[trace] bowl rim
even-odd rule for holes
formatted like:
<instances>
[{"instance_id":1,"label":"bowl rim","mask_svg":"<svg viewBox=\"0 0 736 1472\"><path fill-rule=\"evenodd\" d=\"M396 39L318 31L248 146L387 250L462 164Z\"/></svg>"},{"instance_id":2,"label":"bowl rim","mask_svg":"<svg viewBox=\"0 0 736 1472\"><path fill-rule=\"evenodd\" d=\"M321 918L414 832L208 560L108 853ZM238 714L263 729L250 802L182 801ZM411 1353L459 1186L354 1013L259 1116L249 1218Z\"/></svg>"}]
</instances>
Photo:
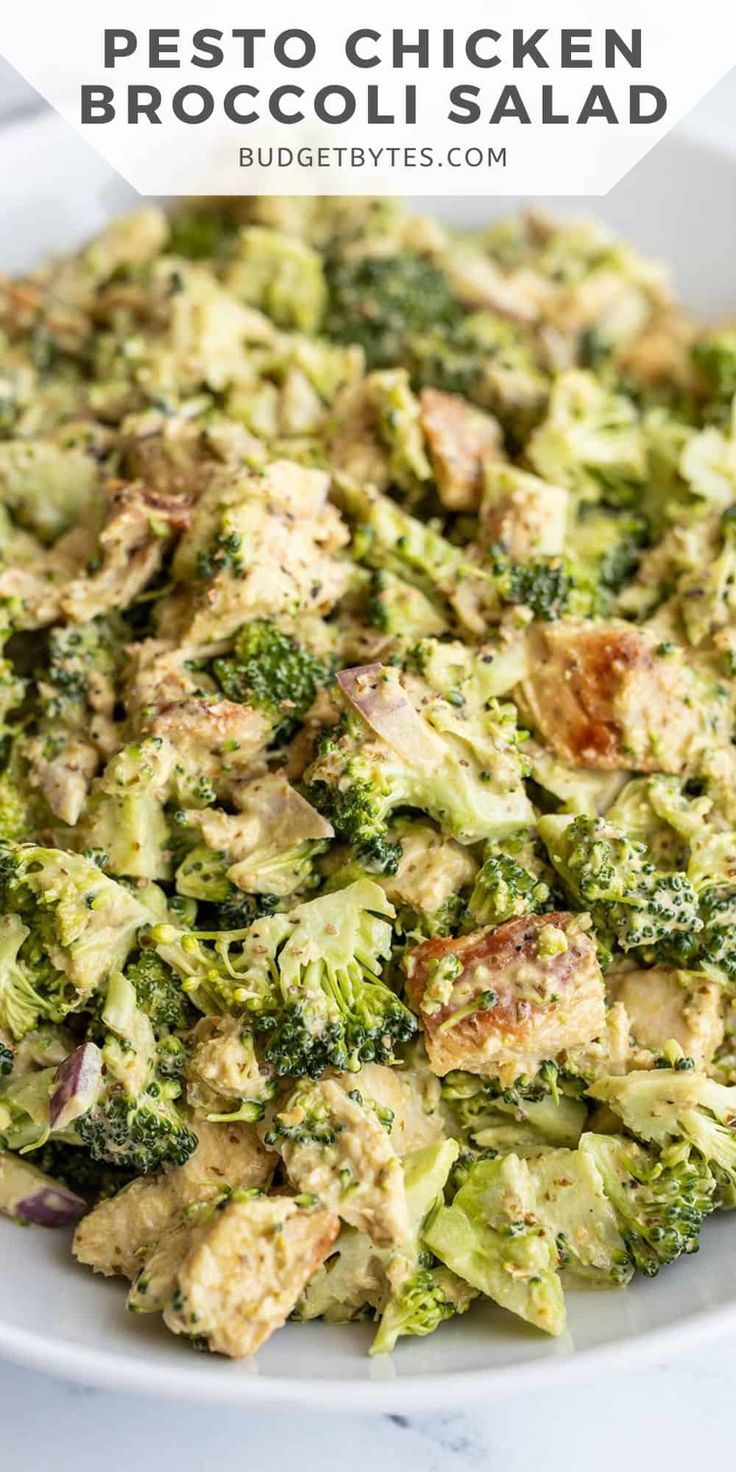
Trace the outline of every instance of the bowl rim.
<instances>
[{"instance_id":1,"label":"bowl rim","mask_svg":"<svg viewBox=\"0 0 736 1472\"><path fill-rule=\"evenodd\" d=\"M609 1372L630 1373L645 1370L663 1354L675 1354L736 1332L736 1300L715 1307L709 1306L679 1316L673 1320L589 1349L564 1348L559 1354L479 1368L394 1376L390 1360L372 1361L366 1378L264 1374L255 1360L244 1373L244 1365L220 1363L217 1373L201 1374L201 1359L183 1356L181 1365L155 1365L126 1351L94 1347L4 1322L0 1308L0 1360L90 1387L165 1400L236 1407L343 1413L424 1413L455 1410L500 1397L589 1383ZM0 120L0 140L12 147L20 140L40 149L44 136L67 128L83 145L86 141L60 116L39 103L30 104ZM688 126L687 121L661 142L675 141L726 161L736 159L736 143L717 127Z\"/></svg>"},{"instance_id":2,"label":"bowl rim","mask_svg":"<svg viewBox=\"0 0 736 1472\"><path fill-rule=\"evenodd\" d=\"M255 1361L250 1362L256 1373L243 1373L242 1363L221 1364L222 1374L200 1375L195 1357L180 1366L156 1366L129 1355L85 1346L0 1322L0 1359L89 1387L154 1398L200 1404L308 1410L338 1413L377 1413L381 1414L447 1412L508 1396L599 1381L605 1373L645 1371L661 1354L674 1354L726 1336L736 1328L736 1301L714 1308L700 1309L673 1322L591 1349L571 1350L555 1358L543 1358L480 1369L390 1377L379 1373L373 1378L318 1377L261 1374Z\"/></svg>"}]
</instances>

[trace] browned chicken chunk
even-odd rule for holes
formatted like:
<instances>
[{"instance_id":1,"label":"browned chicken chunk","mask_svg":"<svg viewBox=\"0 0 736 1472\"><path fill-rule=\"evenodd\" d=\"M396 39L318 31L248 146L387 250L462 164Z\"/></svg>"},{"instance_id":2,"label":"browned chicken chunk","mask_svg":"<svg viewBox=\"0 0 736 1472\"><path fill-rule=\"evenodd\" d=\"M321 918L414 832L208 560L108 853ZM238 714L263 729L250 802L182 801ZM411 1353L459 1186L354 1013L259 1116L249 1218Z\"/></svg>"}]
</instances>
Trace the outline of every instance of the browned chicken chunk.
<instances>
[{"instance_id":1,"label":"browned chicken chunk","mask_svg":"<svg viewBox=\"0 0 736 1472\"><path fill-rule=\"evenodd\" d=\"M502 437L499 423L458 396L432 388L425 388L420 395L422 428L427 442L436 478L439 497L445 506L454 511L477 509L480 501L483 482L483 466L486 461L503 458Z\"/></svg>"},{"instance_id":2,"label":"browned chicken chunk","mask_svg":"<svg viewBox=\"0 0 736 1472\"><path fill-rule=\"evenodd\" d=\"M548 915L517 917L493 929L487 929L456 939L431 939L414 948L407 960L408 992L411 1004L422 1020L431 1067L441 1076L456 1068L499 1078L508 1084L523 1073L534 1072L544 1060L555 1058L561 1051L589 1043L603 1032L605 1024L604 985L594 943L576 916L556 911Z\"/></svg>"},{"instance_id":3,"label":"browned chicken chunk","mask_svg":"<svg viewBox=\"0 0 736 1472\"><path fill-rule=\"evenodd\" d=\"M542 740L556 755L576 766L605 770L683 772L704 746L711 723L695 671L688 669L678 650L651 642L641 630L619 621L606 624L562 622L535 627L530 637L530 672L517 691L518 698Z\"/></svg>"}]
</instances>

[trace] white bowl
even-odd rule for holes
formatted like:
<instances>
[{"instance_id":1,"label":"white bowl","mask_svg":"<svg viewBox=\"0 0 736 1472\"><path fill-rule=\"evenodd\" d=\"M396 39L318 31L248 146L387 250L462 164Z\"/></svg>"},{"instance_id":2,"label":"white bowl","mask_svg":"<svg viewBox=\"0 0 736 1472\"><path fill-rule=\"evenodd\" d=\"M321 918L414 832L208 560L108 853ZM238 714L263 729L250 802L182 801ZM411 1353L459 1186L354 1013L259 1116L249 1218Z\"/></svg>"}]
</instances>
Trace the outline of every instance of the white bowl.
<instances>
[{"instance_id":1,"label":"white bowl","mask_svg":"<svg viewBox=\"0 0 736 1472\"><path fill-rule=\"evenodd\" d=\"M151 1321L126 1313L122 1284L97 1278L72 1260L66 1234L19 1228L0 1220L0 1354L23 1364L98 1385L210 1403L287 1405L340 1410L420 1411L443 1408L605 1372L613 1361L629 1368L674 1346L736 1327L736 1261L731 1220L726 1216L707 1224L701 1253L664 1272L656 1281L638 1281L623 1291L569 1294L569 1330L561 1340L551 1341L491 1305L477 1306L426 1340L402 1341L391 1359L369 1360L370 1326L291 1325L275 1335L253 1363L237 1364L197 1354ZM662 143L607 199L593 202L592 209L644 250L671 261L681 295L704 317L736 312L736 210L733 193L735 163L728 152L675 137ZM59 119L44 115L0 132L0 195L3 205L0 269L18 269L49 251L72 244L99 227L109 214L129 206L136 198ZM518 200L424 200L419 207L469 225L516 207Z\"/></svg>"}]
</instances>

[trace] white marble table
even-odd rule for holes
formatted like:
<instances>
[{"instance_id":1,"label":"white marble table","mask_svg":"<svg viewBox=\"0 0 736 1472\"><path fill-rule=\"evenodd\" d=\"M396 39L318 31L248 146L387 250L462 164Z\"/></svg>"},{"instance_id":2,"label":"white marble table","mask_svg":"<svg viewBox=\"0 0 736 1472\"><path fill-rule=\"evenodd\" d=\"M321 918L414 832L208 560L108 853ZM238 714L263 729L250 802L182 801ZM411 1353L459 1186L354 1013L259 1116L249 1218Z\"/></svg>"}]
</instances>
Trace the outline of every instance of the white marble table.
<instances>
[{"instance_id":1,"label":"white marble table","mask_svg":"<svg viewBox=\"0 0 736 1472\"><path fill-rule=\"evenodd\" d=\"M663 1360L643 1375L619 1376L577 1391L536 1393L531 1401L515 1398L464 1414L372 1418L189 1408L84 1389L0 1364L0 1464L4 1472L33 1472L40 1467L66 1472L170 1472L213 1472L213 1468L266 1468L270 1472L378 1472L543 1472L642 1472L646 1469L689 1472L703 1464L703 1455L728 1458L734 1443L733 1391L736 1380L736 1339L699 1350L695 1364L685 1356Z\"/></svg>"},{"instance_id":2,"label":"white marble table","mask_svg":"<svg viewBox=\"0 0 736 1472\"><path fill-rule=\"evenodd\" d=\"M727 1458L735 1440L733 1403L736 1380L736 1335L697 1350L661 1358L644 1373L618 1375L595 1384L498 1402L460 1414L443 1414L440 1406L434 1416L351 1417L190 1408L81 1388L0 1363L0 1469L4 1472L33 1472L40 1467L53 1467L55 1472L160 1472L212 1472L213 1467L265 1466L272 1472L295 1468L303 1472L377 1472L465 1472L498 1468L510 1472L618 1472L622 1469L666 1468L666 1472L692 1472L705 1456ZM736 74L732 74L688 120L688 129L736 138ZM0 61L0 119L39 106L33 92Z\"/></svg>"}]
</instances>

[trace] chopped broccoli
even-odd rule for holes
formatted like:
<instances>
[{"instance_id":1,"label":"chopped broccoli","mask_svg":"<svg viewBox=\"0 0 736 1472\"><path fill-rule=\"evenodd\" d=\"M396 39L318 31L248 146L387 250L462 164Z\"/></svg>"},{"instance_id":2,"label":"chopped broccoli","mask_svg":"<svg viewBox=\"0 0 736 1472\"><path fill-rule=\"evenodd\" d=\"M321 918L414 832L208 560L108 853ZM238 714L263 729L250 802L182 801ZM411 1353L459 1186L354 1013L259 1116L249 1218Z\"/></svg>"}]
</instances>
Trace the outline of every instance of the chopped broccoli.
<instances>
[{"instance_id":1,"label":"chopped broccoli","mask_svg":"<svg viewBox=\"0 0 736 1472\"><path fill-rule=\"evenodd\" d=\"M69 1010L65 1000L64 979L29 940L32 931L13 913L0 916L0 1026L17 1042L37 1025L39 1019L58 1020Z\"/></svg>"},{"instance_id":2,"label":"chopped broccoli","mask_svg":"<svg viewBox=\"0 0 736 1472\"><path fill-rule=\"evenodd\" d=\"M226 286L241 300L264 311L282 327L311 334L318 330L325 303L325 286L322 261L318 253L296 236L253 224L242 229L233 243L233 251L225 276Z\"/></svg>"},{"instance_id":3,"label":"chopped broccoli","mask_svg":"<svg viewBox=\"0 0 736 1472\"><path fill-rule=\"evenodd\" d=\"M0 848L0 899L6 914L15 914L31 931L19 954L33 956L39 964L44 959L57 977L59 973L69 981L68 996L54 1005L56 1013L78 1008L115 967L122 965L134 943L137 931L151 920L150 910L125 888L103 874L97 866L80 855L32 844L18 845L4 844Z\"/></svg>"},{"instance_id":4,"label":"chopped broccoli","mask_svg":"<svg viewBox=\"0 0 736 1472\"><path fill-rule=\"evenodd\" d=\"M526 796L513 707L490 702L485 712L475 715L438 696L425 703L420 713L415 709L394 667L369 666L340 674L339 682L348 707L347 719L324 736L315 761L304 776L311 801L330 818L337 832L380 872L395 872L399 857L395 846L387 842L390 815L399 807L415 808L430 815L447 834L466 844L510 832L532 817Z\"/></svg>"},{"instance_id":5,"label":"chopped broccoli","mask_svg":"<svg viewBox=\"0 0 736 1472\"><path fill-rule=\"evenodd\" d=\"M369 588L365 606L365 616L372 627L400 640L403 646L433 635L441 634L446 626L444 620L432 601L421 590L384 568L377 568L371 571Z\"/></svg>"},{"instance_id":6,"label":"chopped broccoli","mask_svg":"<svg viewBox=\"0 0 736 1472\"><path fill-rule=\"evenodd\" d=\"M327 264L328 299L324 325L326 335L344 343L355 343L363 347L369 368L392 367L403 361L412 337L423 332L454 327L462 319L462 310L443 273L426 257L404 250L397 254L382 256L338 256Z\"/></svg>"},{"instance_id":7,"label":"chopped broccoli","mask_svg":"<svg viewBox=\"0 0 736 1472\"><path fill-rule=\"evenodd\" d=\"M624 951L639 947L654 947L681 933L687 936L702 929L695 890L683 873L660 871L647 859L644 845L631 841L625 831L602 819L585 816L550 815L540 819L539 832L565 888L578 906L588 909L605 944L615 940Z\"/></svg>"},{"instance_id":8,"label":"chopped broccoli","mask_svg":"<svg viewBox=\"0 0 736 1472\"><path fill-rule=\"evenodd\" d=\"M642 1140L663 1147L675 1142L684 1142L702 1156L719 1182L736 1186L736 1088L720 1084L694 1069L691 1060L682 1060L680 1067L632 1071L620 1077L607 1076L596 1081L589 1090L591 1096L607 1104L622 1120L627 1129Z\"/></svg>"},{"instance_id":9,"label":"chopped broccoli","mask_svg":"<svg viewBox=\"0 0 736 1472\"><path fill-rule=\"evenodd\" d=\"M648 540L649 530L646 518L639 513L631 510L620 511L584 503L569 534L569 551L574 572L608 593L616 593L636 569L642 548ZM601 598L602 610L605 613L605 604Z\"/></svg>"},{"instance_id":10,"label":"chopped broccoli","mask_svg":"<svg viewBox=\"0 0 736 1472\"><path fill-rule=\"evenodd\" d=\"M149 737L143 741L126 746L113 757L94 784L80 829L80 836L86 850L105 855L112 871L115 875L155 880L170 879L168 828L163 805L169 795L176 756L175 746L159 737Z\"/></svg>"},{"instance_id":11,"label":"chopped broccoli","mask_svg":"<svg viewBox=\"0 0 736 1472\"><path fill-rule=\"evenodd\" d=\"M257 706L265 712L273 724L273 735L286 741L312 703L319 688L327 679L328 671L311 651L286 634L269 619L253 619L242 626L235 637L232 655L214 659L212 670L224 694L229 700Z\"/></svg>"},{"instance_id":12,"label":"chopped broccoli","mask_svg":"<svg viewBox=\"0 0 736 1472\"><path fill-rule=\"evenodd\" d=\"M7 1043L0 1039L0 1077L11 1072L14 1064L14 1052Z\"/></svg>"},{"instance_id":13,"label":"chopped broccoli","mask_svg":"<svg viewBox=\"0 0 736 1472\"><path fill-rule=\"evenodd\" d=\"M606 1194L614 1209L622 1236L636 1268L647 1276L655 1276L659 1269L681 1256L697 1251L699 1233L703 1218L714 1209L715 1181L707 1166L697 1153L681 1143L666 1146L660 1151L648 1149L625 1137L587 1133L581 1138L580 1147L594 1162L601 1177Z\"/></svg>"},{"instance_id":14,"label":"chopped broccoli","mask_svg":"<svg viewBox=\"0 0 736 1472\"><path fill-rule=\"evenodd\" d=\"M497 616L500 606L496 585L491 573L474 561L463 548L455 546L431 525L412 516L388 497L353 482L343 481L340 486L340 500L354 526L353 552L357 560L377 569L385 569L414 584L429 597L450 605L459 623L476 636L486 635L489 618Z\"/></svg>"},{"instance_id":15,"label":"chopped broccoli","mask_svg":"<svg viewBox=\"0 0 736 1472\"><path fill-rule=\"evenodd\" d=\"M628 1283L633 1272L624 1237L619 1229L615 1212L604 1191L604 1184L593 1156L580 1149L563 1149L546 1150L529 1162L529 1169L536 1192L541 1219L553 1236L557 1246L564 1281L571 1280L573 1284L603 1287L617 1287Z\"/></svg>"},{"instance_id":16,"label":"chopped broccoli","mask_svg":"<svg viewBox=\"0 0 736 1472\"><path fill-rule=\"evenodd\" d=\"M477 1148L503 1154L511 1150L522 1156L533 1157L552 1147L576 1147L585 1124L588 1113L585 1104L571 1093L559 1093L550 1068L532 1081L519 1081L512 1089L501 1090L497 1082L460 1071L450 1072L443 1081L443 1097L457 1123L458 1130Z\"/></svg>"},{"instance_id":17,"label":"chopped broccoli","mask_svg":"<svg viewBox=\"0 0 736 1472\"><path fill-rule=\"evenodd\" d=\"M389 452L389 469L392 482L411 498L421 496L423 488L432 478L432 468L425 449L419 402L412 392L407 372L402 368L373 373L366 381L367 392L376 417L379 433Z\"/></svg>"},{"instance_id":18,"label":"chopped broccoli","mask_svg":"<svg viewBox=\"0 0 736 1472\"><path fill-rule=\"evenodd\" d=\"M142 1095L132 1098L123 1093L110 1093L102 1103L78 1122L77 1131L79 1137L89 1150L92 1160L106 1162L140 1174L156 1171L166 1164L184 1165L197 1147L197 1137L187 1126L174 1101L179 1087L172 1092L171 1084L152 1082Z\"/></svg>"},{"instance_id":19,"label":"chopped broccoli","mask_svg":"<svg viewBox=\"0 0 736 1472\"><path fill-rule=\"evenodd\" d=\"M501 603L512 605L522 605L530 609L536 619L553 622L567 612L574 589L573 575L565 559L558 556L539 556L522 561L511 561L500 546L493 546L490 555L490 563Z\"/></svg>"},{"instance_id":20,"label":"chopped broccoli","mask_svg":"<svg viewBox=\"0 0 736 1472\"><path fill-rule=\"evenodd\" d=\"M426 1244L452 1271L502 1306L552 1335L560 1335L565 1329L565 1305L558 1273L555 1241L542 1222L529 1166L514 1154L491 1160L481 1160L473 1165L450 1206L441 1207L423 1235Z\"/></svg>"},{"instance_id":21,"label":"chopped broccoli","mask_svg":"<svg viewBox=\"0 0 736 1472\"><path fill-rule=\"evenodd\" d=\"M531 846L523 835L520 842L514 843L513 836L502 844L491 844L475 882L468 904L471 926L497 926L515 916L542 912L550 898L550 886L542 876L542 867L536 859ZM533 867L528 868L519 860L527 858L525 848L530 848L529 862Z\"/></svg>"},{"instance_id":22,"label":"chopped broccoli","mask_svg":"<svg viewBox=\"0 0 736 1472\"><path fill-rule=\"evenodd\" d=\"M176 972L161 959L152 947L140 951L137 957L126 967L126 975L134 987L138 1006L149 1018L157 1034L163 1029L186 1030L192 1025L194 1014L188 998L184 992Z\"/></svg>"},{"instance_id":23,"label":"chopped broccoli","mask_svg":"<svg viewBox=\"0 0 736 1472\"><path fill-rule=\"evenodd\" d=\"M104 1064L103 1093L95 1105L76 1122L76 1134L87 1147L94 1161L103 1161L144 1174L158 1169L165 1164L184 1164L197 1147L197 1137L187 1125L175 1102L180 1092L180 1083L161 1072L153 1027L149 1018L138 1006L134 982L118 972L109 981L102 1018L106 1030L102 1050Z\"/></svg>"},{"instance_id":24,"label":"chopped broccoli","mask_svg":"<svg viewBox=\"0 0 736 1472\"><path fill-rule=\"evenodd\" d=\"M229 251L238 228L237 222L225 204L209 201L205 206L197 203L178 210L171 216L168 248L171 254L190 260L202 260L223 255Z\"/></svg>"},{"instance_id":25,"label":"chopped broccoli","mask_svg":"<svg viewBox=\"0 0 736 1472\"><path fill-rule=\"evenodd\" d=\"M299 905L288 913L264 917L242 931L216 933L178 932L171 926L156 926L151 935L159 955L181 975L184 989L203 1012L233 1011L248 1014L262 1045L263 1055L279 1074L318 1076L329 1066L356 1071L365 1061L391 1062L395 1043L407 1040L416 1030L415 1018L380 978L383 961L390 957L392 908L380 886L366 878L345 888Z\"/></svg>"},{"instance_id":26,"label":"chopped broccoli","mask_svg":"<svg viewBox=\"0 0 736 1472\"><path fill-rule=\"evenodd\" d=\"M700 371L714 402L714 407L723 410L724 414L730 413L731 404L736 393L736 331L731 328L723 328L705 334L697 339L693 347L693 361Z\"/></svg>"},{"instance_id":27,"label":"chopped broccoli","mask_svg":"<svg viewBox=\"0 0 736 1472\"><path fill-rule=\"evenodd\" d=\"M33 1152L33 1163L45 1173L77 1193L84 1200L94 1205L113 1196L134 1178L134 1171L129 1168L117 1167L103 1161L93 1161L79 1143L69 1143L52 1137L41 1147Z\"/></svg>"},{"instance_id":28,"label":"chopped broccoli","mask_svg":"<svg viewBox=\"0 0 736 1472\"><path fill-rule=\"evenodd\" d=\"M590 372L572 370L559 375L552 388L547 418L533 434L527 446L527 454L535 471L550 482L566 487L582 502L602 502L615 506L632 506L640 495L646 479L647 465L643 435L636 408L631 400L608 389Z\"/></svg>"},{"instance_id":29,"label":"chopped broccoli","mask_svg":"<svg viewBox=\"0 0 736 1472\"><path fill-rule=\"evenodd\" d=\"M468 1308L473 1293L447 1269L418 1267L412 1274L404 1279L391 1297L382 1315L380 1325L371 1346L371 1355L392 1353L399 1338L404 1335L425 1336L435 1331L441 1323Z\"/></svg>"}]
</instances>

